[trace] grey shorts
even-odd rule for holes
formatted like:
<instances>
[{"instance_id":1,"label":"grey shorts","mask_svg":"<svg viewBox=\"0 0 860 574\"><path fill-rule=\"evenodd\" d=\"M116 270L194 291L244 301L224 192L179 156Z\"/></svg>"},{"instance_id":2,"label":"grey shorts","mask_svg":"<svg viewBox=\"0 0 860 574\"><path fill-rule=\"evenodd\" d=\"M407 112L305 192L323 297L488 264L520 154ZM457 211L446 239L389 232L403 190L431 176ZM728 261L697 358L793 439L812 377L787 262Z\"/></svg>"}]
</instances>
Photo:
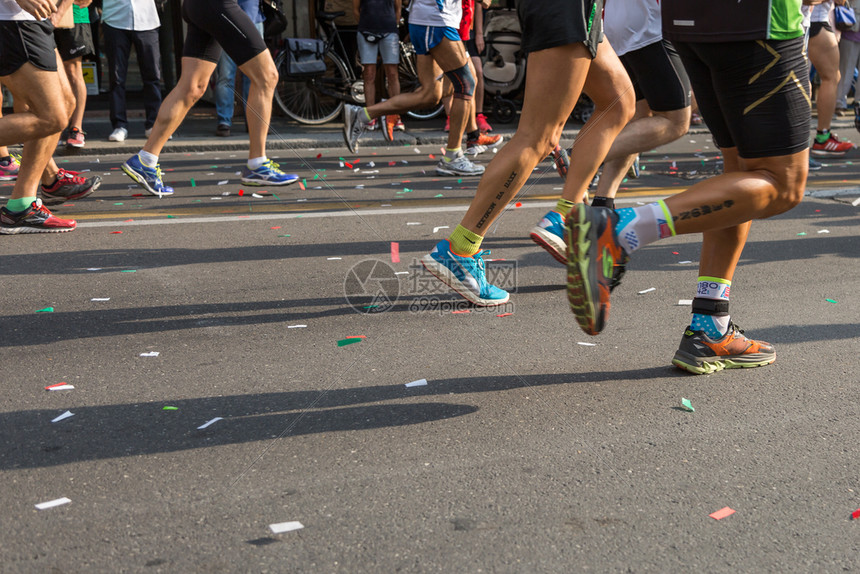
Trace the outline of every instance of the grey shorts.
<instances>
[{"instance_id":1,"label":"grey shorts","mask_svg":"<svg viewBox=\"0 0 860 574\"><path fill-rule=\"evenodd\" d=\"M357 43L360 61L361 65L373 64L377 64L378 58L381 56L383 64L399 64L400 52L400 45L399 38L397 33L391 33L387 34L374 43L368 42L360 30L357 34Z\"/></svg>"}]
</instances>

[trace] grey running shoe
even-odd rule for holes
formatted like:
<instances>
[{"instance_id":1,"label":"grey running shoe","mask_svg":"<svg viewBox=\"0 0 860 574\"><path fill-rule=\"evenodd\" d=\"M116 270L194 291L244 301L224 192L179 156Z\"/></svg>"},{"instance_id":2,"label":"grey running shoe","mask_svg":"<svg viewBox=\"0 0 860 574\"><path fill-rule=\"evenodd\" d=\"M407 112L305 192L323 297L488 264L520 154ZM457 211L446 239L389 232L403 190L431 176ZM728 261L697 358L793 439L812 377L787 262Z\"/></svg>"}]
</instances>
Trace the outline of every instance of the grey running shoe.
<instances>
[{"instance_id":1,"label":"grey running shoe","mask_svg":"<svg viewBox=\"0 0 860 574\"><path fill-rule=\"evenodd\" d=\"M440 159L436 167L436 173L440 175L461 176L480 175L484 173L485 167L472 162L461 152L452 160L447 162L445 158Z\"/></svg>"},{"instance_id":2,"label":"grey running shoe","mask_svg":"<svg viewBox=\"0 0 860 574\"><path fill-rule=\"evenodd\" d=\"M362 121L361 114L364 114L364 108L350 104L344 104L344 139L349 149L352 153L356 153L358 149L358 140L366 129L367 123Z\"/></svg>"},{"instance_id":3,"label":"grey running shoe","mask_svg":"<svg viewBox=\"0 0 860 574\"><path fill-rule=\"evenodd\" d=\"M773 363L776 358L774 347L767 342L752 340L744 336L744 331L731 322L728 331L722 338L715 340L711 339L702 331L693 331L688 327L685 332L679 347L672 361L674 366L695 374L707 374L730 368L747 368L763 366Z\"/></svg>"}]
</instances>

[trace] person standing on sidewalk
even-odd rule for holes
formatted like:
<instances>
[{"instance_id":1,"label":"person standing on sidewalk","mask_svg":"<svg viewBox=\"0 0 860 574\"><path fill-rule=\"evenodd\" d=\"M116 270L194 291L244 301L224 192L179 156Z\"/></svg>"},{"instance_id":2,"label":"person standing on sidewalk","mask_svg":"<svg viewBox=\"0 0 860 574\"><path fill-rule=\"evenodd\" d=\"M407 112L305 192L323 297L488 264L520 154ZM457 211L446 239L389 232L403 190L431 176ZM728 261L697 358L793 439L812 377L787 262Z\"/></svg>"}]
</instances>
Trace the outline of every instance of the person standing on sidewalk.
<instances>
[{"instance_id":1,"label":"person standing on sidewalk","mask_svg":"<svg viewBox=\"0 0 860 574\"><path fill-rule=\"evenodd\" d=\"M468 58L460 38L458 30L462 15L460 0L413 0L409 17L409 33L417 55L417 65L420 87L414 92L400 94L386 101L364 108L349 104L344 105L344 139L351 152L357 152L359 138L373 119L381 118L384 125L386 116L435 105L441 100L443 89L438 80L443 73L452 82L454 95L451 116L451 127L445 152L436 167L436 174L454 176L481 175L485 168L470 161L462 152L462 143L470 102L474 96L475 79L468 64ZM389 142L391 133L384 129L383 134Z\"/></svg>"},{"instance_id":2,"label":"person standing on sidewalk","mask_svg":"<svg viewBox=\"0 0 860 574\"><path fill-rule=\"evenodd\" d=\"M377 60L381 57L384 74L387 81L389 98L400 94L400 86L398 68L400 57L400 47L398 31L398 24L401 16L401 0L353 0L353 10L358 23L357 44L360 63L363 67L362 76L364 82L365 104L368 108L376 103ZM389 125L383 125L381 129L388 130L386 139L393 140L393 129L405 129L399 114L391 114L385 118ZM375 129L375 119L368 128Z\"/></svg>"},{"instance_id":3,"label":"person standing on sidewalk","mask_svg":"<svg viewBox=\"0 0 860 574\"><path fill-rule=\"evenodd\" d=\"M724 158L725 173L698 183L683 192L645 206L614 210L577 203L567 217L568 301L581 329L594 336L603 330L609 316L611 290L618 286L632 252L660 239L682 234L703 233L698 283L692 307L693 317L672 360L673 365L698 375L730 368L765 366L776 361L775 349L769 343L748 339L730 319L729 298L733 276L753 219L766 218L788 211L802 200L807 176L810 100L805 80L809 71L803 55L803 31L799 0L773 0L768 3L739 3L734 0L691 2L687 0L661 0L663 33L676 47L689 76L703 116Z\"/></svg>"},{"instance_id":4,"label":"person standing on sidewalk","mask_svg":"<svg viewBox=\"0 0 860 574\"><path fill-rule=\"evenodd\" d=\"M73 28L56 28L54 32L57 48L62 59L65 72L75 97L75 107L67 129L65 144L69 147L80 148L85 146L85 133L82 128L87 98L87 88L83 75L82 61L84 57L95 55L90 24L88 7L93 0L75 0L71 7L73 18ZM59 4L58 11L68 9L70 2L67 0Z\"/></svg>"},{"instance_id":5,"label":"person standing on sidewalk","mask_svg":"<svg viewBox=\"0 0 860 574\"><path fill-rule=\"evenodd\" d=\"M154 0L103 0L102 25L108 62L110 117L113 130L109 136L109 141L122 142L128 138L128 125L126 95L126 84L131 48L135 49L142 79L145 114L145 133L148 137L161 105L161 66L158 33L160 21Z\"/></svg>"},{"instance_id":6,"label":"person standing on sidewalk","mask_svg":"<svg viewBox=\"0 0 860 574\"><path fill-rule=\"evenodd\" d=\"M837 92L836 113L842 115L848 113L847 96L855 82L855 70L860 64L860 21L849 30L842 31L839 43L840 80ZM854 12L856 18L860 18L860 0L850 0L850 6ZM855 86L855 103L860 101L860 94L856 93L860 86Z\"/></svg>"},{"instance_id":7,"label":"person standing on sidewalk","mask_svg":"<svg viewBox=\"0 0 860 574\"><path fill-rule=\"evenodd\" d=\"M215 135L221 137L226 137L230 136L234 112L236 75L238 69L236 64L227 53L223 52L220 58L216 69L215 104L218 123ZM259 0L239 0L239 6L249 17L255 25L261 36L263 36L264 26L263 27L264 18L261 12ZM247 101L251 81L243 75L242 83L243 87L242 96L243 103Z\"/></svg>"},{"instance_id":8,"label":"person standing on sidewalk","mask_svg":"<svg viewBox=\"0 0 860 574\"><path fill-rule=\"evenodd\" d=\"M158 157L167 141L182 122L192 107L204 95L223 48L251 82L246 108L247 123L249 132L249 158L241 179L243 184L277 186L291 184L298 180L298 175L281 172L279 165L266 157L266 142L271 116L273 96L279 76L271 54L253 22L239 6L236 0L184 0L182 6L183 17L187 24L187 33L183 51L181 74L177 85L166 97L143 149L122 164L123 171L144 189L157 196L172 195L173 189L163 183Z\"/></svg>"}]
</instances>

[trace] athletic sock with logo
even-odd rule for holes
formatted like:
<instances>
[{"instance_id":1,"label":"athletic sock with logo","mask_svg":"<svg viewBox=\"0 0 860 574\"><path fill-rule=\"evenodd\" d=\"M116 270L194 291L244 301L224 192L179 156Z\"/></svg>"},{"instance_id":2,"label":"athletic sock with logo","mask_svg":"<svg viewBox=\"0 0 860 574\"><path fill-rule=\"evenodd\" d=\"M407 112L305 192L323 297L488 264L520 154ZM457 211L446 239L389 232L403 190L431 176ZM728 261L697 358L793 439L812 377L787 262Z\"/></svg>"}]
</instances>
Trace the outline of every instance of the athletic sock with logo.
<instances>
[{"instance_id":1,"label":"athletic sock with logo","mask_svg":"<svg viewBox=\"0 0 860 574\"><path fill-rule=\"evenodd\" d=\"M451 251L458 255L466 257L470 257L479 252L483 237L471 231L459 224L448 239L451 245Z\"/></svg>"},{"instance_id":2,"label":"athletic sock with logo","mask_svg":"<svg viewBox=\"0 0 860 574\"><path fill-rule=\"evenodd\" d=\"M691 323L691 329L695 331L701 330L710 338L715 340L723 337L728 330L730 321L729 308L729 300L731 281L717 277L699 276L696 297L693 301L693 317Z\"/></svg>"},{"instance_id":3,"label":"athletic sock with logo","mask_svg":"<svg viewBox=\"0 0 860 574\"><path fill-rule=\"evenodd\" d=\"M557 202L554 212L555 211L563 216L562 217L564 220L571 209L576 204L561 197Z\"/></svg>"},{"instance_id":4,"label":"athletic sock with logo","mask_svg":"<svg viewBox=\"0 0 860 574\"><path fill-rule=\"evenodd\" d=\"M37 197L27 197L16 199L8 199L6 206L7 210L19 213L29 209L30 205L37 200Z\"/></svg>"},{"instance_id":5,"label":"athletic sock with logo","mask_svg":"<svg viewBox=\"0 0 860 574\"><path fill-rule=\"evenodd\" d=\"M619 220L616 226L616 231L619 241L628 254L643 246L663 238L676 235L672 216L663 200L658 202L635 208L623 208L616 210Z\"/></svg>"},{"instance_id":6,"label":"athletic sock with logo","mask_svg":"<svg viewBox=\"0 0 860 574\"><path fill-rule=\"evenodd\" d=\"M830 137L830 129L825 130L818 130L815 137L815 141L822 144L827 142Z\"/></svg>"}]
</instances>

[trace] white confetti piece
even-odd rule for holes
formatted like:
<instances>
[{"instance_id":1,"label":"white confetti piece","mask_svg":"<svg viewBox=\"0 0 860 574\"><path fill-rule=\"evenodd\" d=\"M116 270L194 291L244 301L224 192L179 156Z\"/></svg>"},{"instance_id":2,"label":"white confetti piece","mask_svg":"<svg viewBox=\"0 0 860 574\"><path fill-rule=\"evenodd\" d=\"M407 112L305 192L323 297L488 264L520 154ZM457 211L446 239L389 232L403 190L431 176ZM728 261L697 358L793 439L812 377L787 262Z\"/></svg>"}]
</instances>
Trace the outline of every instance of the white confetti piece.
<instances>
[{"instance_id":1,"label":"white confetti piece","mask_svg":"<svg viewBox=\"0 0 860 574\"><path fill-rule=\"evenodd\" d=\"M216 174L213 172L210 172L205 174L208 176L213 176Z\"/></svg>"},{"instance_id":2,"label":"white confetti piece","mask_svg":"<svg viewBox=\"0 0 860 574\"><path fill-rule=\"evenodd\" d=\"M273 533L277 534L287 532L298 530L304 528L303 523L296 521L286 522L273 524L269 525L269 527Z\"/></svg>"},{"instance_id":3,"label":"white confetti piece","mask_svg":"<svg viewBox=\"0 0 860 574\"><path fill-rule=\"evenodd\" d=\"M217 185L225 185L229 183L229 180L222 180L217 183Z\"/></svg>"},{"instance_id":4,"label":"white confetti piece","mask_svg":"<svg viewBox=\"0 0 860 574\"><path fill-rule=\"evenodd\" d=\"M326 259L329 260L340 260L343 258L339 257L330 257Z\"/></svg>"},{"instance_id":5,"label":"white confetti piece","mask_svg":"<svg viewBox=\"0 0 860 574\"><path fill-rule=\"evenodd\" d=\"M156 351L152 351L152 352L141 353L140 356L143 357L155 357L159 356L160 353Z\"/></svg>"},{"instance_id":6,"label":"white confetti piece","mask_svg":"<svg viewBox=\"0 0 860 574\"><path fill-rule=\"evenodd\" d=\"M656 288L652 287L647 289L639 291L638 290L638 294L643 294L648 293L654 291L656 291Z\"/></svg>"},{"instance_id":7,"label":"white confetti piece","mask_svg":"<svg viewBox=\"0 0 860 574\"><path fill-rule=\"evenodd\" d=\"M214 200L220 200L223 198L221 197L212 197L209 199Z\"/></svg>"},{"instance_id":8,"label":"white confetti piece","mask_svg":"<svg viewBox=\"0 0 860 574\"><path fill-rule=\"evenodd\" d=\"M230 194L230 192L222 192L222 196L229 196ZM223 183L227 183L225 182L227 181L223 182ZM221 183L218 184L221 185Z\"/></svg>"},{"instance_id":9,"label":"white confetti piece","mask_svg":"<svg viewBox=\"0 0 860 574\"><path fill-rule=\"evenodd\" d=\"M438 232L439 230L444 229L449 229L449 226L438 226L433 228L433 232L434 234Z\"/></svg>"},{"instance_id":10,"label":"white confetti piece","mask_svg":"<svg viewBox=\"0 0 860 574\"><path fill-rule=\"evenodd\" d=\"M418 148L414 148L413 152L420 154L421 152L422 151Z\"/></svg>"},{"instance_id":11,"label":"white confetti piece","mask_svg":"<svg viewBox=\"0 0 860 574\"><path fill-rule=\"evenodd\" d=\"M384 207L389 207L393 204L382 204L379 206Z\"/></svg>"},{"instance_id":12,"label":"white confetti piece","mask_svg":"<svg viewBox=\"0 0 860 574\"><path fill-rule=\"evenodd\" d=\"M410 272L406 271L401 271L403 272L395 272L395 276L396 275L408 274Z\"/></svg>"},{"instance_id":13,"label":"white confetti piece","mask_svg":"<svg viewBox=\"0 0 860 574\"><path fill-rule=\"evenodd\" d=\"M51 391L70 390L74 390L75 388L74 386L69 384L64 384L66 385L52 386L47 389L47 390Z\"/></svg>"},{"instance_id":14,"label":"white confetti piece","mask_svg":"<svg viewBox=\"0 0 860 574\"><path fill-rule=\"evenodd\" d=\"M677 263L682 264L689 264L693 262L689 260L683 260L685 261L680 261Z\"/></svg>"},{"instance_id":15,"label":"white confetti piece","mask_svg":"<svg viewBox=\"0 0 860 574\"><path fill-rule=\"evenodd\" d=\"M309 201L305 198L301 198L303 199L298 199L295 201L300 202L305 202Z\"/></svg>"},{"instance_id":16,"label":"white confetti piece","mask_svg":"<svg viewBox=\"0 0 860 574\"><path fill-rule=\"evenodd\" d=\"M694 300L684 299L680 299L676 305L679 306L683 306L692 305L693 301Z\"/></svg>"},{"instance_id":17,"label":"white confetti piece","mask_svg":"<svg viewBox=\"0 0 860 574\"><path fill-rule=\"evenodd\" d=\"M91 298L91 301L94 302L103 302L110 301L110 298Z\"/></svg>"},{"instance_id":18,"label":"white confetti piece","mask_svg":"<svg viewBox=\"0 0 860 574\"><path fill-rule=\"evenodd\" d=\"M853 206L857 206L860 205L860 198L858 198L851 202L852 207Z\"/></svg>"},{"instance_id":19,"label":"white confetti piece","mask_svg":"<svg viewBox=\"0 0 860 574\"><path fill-rule=\"evenodd\" d=\"M823 229L816 232L819 234L828 234L831 232L827 229Z\"/></svg>"},{"instance_id":20,"label":"white confetti piece","mask_svg":"<svg viewBox=\"0 0 860 574\"><path fill-rule=\"evenodd\" d=\"M97 271L102 270L102 268L87 268L87 271Z\"/></svg>"},{"instance_id":21,"label":"white confetti piece","mask_svg":"<svg viewBox=\"0 0 860 574\"><path fill-rule=\"evenodd\" d=\"M262 198L265 196L256 193L252 193L252 197L257 198Z\"/></svg>"},{"instance_id":22,"label":"white confetti piece","mask_svg":"<svg viewBox=\"0 0 860 574\"><path fill-rule=\"evenodd\" d=\"M598 345L596 343L584 342L579 342L576 344L583 346L594 346Z\"/></svg>"},{"instance_id":23,"label":"white confetti piece","mask_svg":"<svg viewBox=\"0 0 860 574\"><path fill-rule=\"evenodd\" d=\"M407 222L406 225L409 226L417 225L421 225L421 223L419 222Z\"/></svg>"},{"instance_id":24,"label":"white confetti piece","mask_svg":"<svg viewBox=\"0 0 860 574\"><path fill-rule=\"evenodd\" d=\"M371 168L375 167L375 162L371 161L370 161L368 165Z\"/></svg>"},{"instance_id":25,"label":"white confetti piece","mask_svg":"<svg viewBox=\"0 0 860 574\"><path fill-rule=\"evenodd\" d=\"M71 411L67 411L53 419L51 422L54 423L61 421L75 415Z\"/></svg>"},{"instance_id":26,"label":"white confetti piece","mask_svg":"<svg viewBox=\"0 0 860 574\"><path fill-rule=\"evenodd\" d=\"M288 329L299 328L305 328L308 326L305 324L299 324L295 325L291 325L287 326Z\"/></svg>"},{"instance_id":27,"label":"white confetti piece","mask_svg":"<svg viewBox=\"0 0 860 574\"><path fill-rule=\"evenodd\" d=\"M426 379L418 379L420 380L413 381L405 384L405 387L411 387L426 386L428 383Z\"/></svg>"},{"instance_id":28,"label":"white confetti piece","mask_svg":"<svg viewBox=\"0 0 860 574\"><path fill-rule=\"evenodd\" d=\"M233 173L237 176L243 175L241 171L237 171Z\"/></svg>"},{"instance_id":29,"label":"white confetti piece","mask_svg":"<svg viewBox=\"0 0 860 574\"><path fill-rule=\"evenodd\" d=\"M215 417L197 428L198 430L202 430L219 421L224 420L222 417Z\"/></svg>"},{"instance_id":30,"label":"white confetti piece","mask_svg":"<svg viewBox=\"0 0 860 574\"><path fill-rule=\"evenodd\" d=\"M35 503L35 507L39 510L43 510L58 506L60 506L71 502L71 500L65 497L61 498L36 504Z\"/></svg>"}]
</instances>

